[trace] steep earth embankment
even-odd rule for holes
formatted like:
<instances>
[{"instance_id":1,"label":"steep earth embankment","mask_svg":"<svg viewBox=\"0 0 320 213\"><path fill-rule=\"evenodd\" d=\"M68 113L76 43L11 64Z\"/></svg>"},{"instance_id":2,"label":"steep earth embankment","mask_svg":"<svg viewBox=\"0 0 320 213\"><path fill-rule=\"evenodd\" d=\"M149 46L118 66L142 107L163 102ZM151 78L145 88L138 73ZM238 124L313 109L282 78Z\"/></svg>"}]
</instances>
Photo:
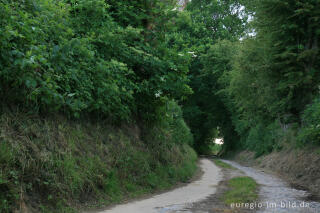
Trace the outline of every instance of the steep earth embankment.
<instances>
[{"instance_id":1,"label":"steep earth embankment","mask_svg":"<svg viewBox=\"0 0 320 213\"><path fill-rule=\"evenodd\" d=\"M267 155L258 158L254 158L254 153L248 151L244 151L237 154L234 159L239 162L246 165L262 168L273 171L279 175L291 184L297 188L305 189L311 193L311 198L314 199L319 200L320 196L320 156L319 149L314 149L308 148L310 149L297 150L299 149L284 149L280 151L275 151Z\"/></svg>"},{"instance_id":2,"label":"steep earth embankment","mask_svg":"<svg viewBox=\"0 0 320 213\"><path fill-rule=\"evenodd\" d=\"M149 128L144 131L136 125L111 126L102 122L84 121L70 121L63 117L46 118L20 113L8 113L0 114L0 213L17 212L21 213L38 212L48 213L53 212L69 213L76 212L80 209L107 205L144 194L168 188L180 181L187 181L193 174L196 169L197 155L186 143L173 143L171 139L172 129L170 133L161 126Z\"/></svg>"}]
</instances>

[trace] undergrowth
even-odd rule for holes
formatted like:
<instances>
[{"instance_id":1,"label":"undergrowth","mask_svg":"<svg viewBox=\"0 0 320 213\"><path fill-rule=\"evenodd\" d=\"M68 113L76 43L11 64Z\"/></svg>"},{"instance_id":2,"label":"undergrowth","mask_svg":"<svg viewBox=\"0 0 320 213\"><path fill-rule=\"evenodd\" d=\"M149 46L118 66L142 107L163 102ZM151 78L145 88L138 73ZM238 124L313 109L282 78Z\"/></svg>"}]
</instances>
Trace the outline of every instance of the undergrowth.
<instances>
[{"instance_id":1,"label":"undergrowth","mask_svg":"<svg viewBox=\"0 0 320 213\"><path fill-rule=\"evenodd\" d=\"M196 168L197 155L186 143L172 143L170 134L164 135L168 130L160 126L157 131L151 131L144 134L137 125L126 125L119 127L113 127L101 122L81 121L69 121L62 117L46 118L19 113L7 113L1 115L0 124L0 212L6 213L27 209L32 212L41 212L45 213L56 212L77 212L79 208L89 208L111 204L157 190L167 188L179 181L187 181L193 174Z\"/></svg>"}]
</instances>

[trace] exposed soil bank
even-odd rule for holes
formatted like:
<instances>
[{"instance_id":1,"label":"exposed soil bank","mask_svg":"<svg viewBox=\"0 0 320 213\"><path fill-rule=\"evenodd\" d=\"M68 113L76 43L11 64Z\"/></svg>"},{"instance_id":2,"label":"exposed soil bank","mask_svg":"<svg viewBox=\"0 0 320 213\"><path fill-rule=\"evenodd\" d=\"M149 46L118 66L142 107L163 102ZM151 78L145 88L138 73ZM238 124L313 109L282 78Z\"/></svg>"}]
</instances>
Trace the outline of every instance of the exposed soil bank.
<instances>
[{"instance_id":1,"label":"exposed soil bank","mask_svg":"<svg viewBox=\"0 0 320 213\"><path fill-rule=\"evenodd\" d=\"M248 166L253 166L268 170L277 173L280 177L284 179L296 188L306 190L311 193L310 195L310 199L319 201L320 195L320 155L317 151L309 149L302 150L292 149L287 149L278 152L274 152L268 155L257 158L254 158L254 153L248 151L244 151L237 154L234 158L234 160Z\"/></svg>"}]
</instances>

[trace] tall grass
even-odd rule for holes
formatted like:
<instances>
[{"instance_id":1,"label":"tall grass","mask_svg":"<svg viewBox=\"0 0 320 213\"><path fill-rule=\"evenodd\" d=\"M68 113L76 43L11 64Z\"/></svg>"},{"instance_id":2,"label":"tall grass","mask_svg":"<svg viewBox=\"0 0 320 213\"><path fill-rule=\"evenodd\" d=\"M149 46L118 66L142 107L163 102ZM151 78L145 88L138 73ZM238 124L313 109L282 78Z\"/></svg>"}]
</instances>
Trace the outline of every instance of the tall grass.
<instances>
[{"instance_id":1,"label":"tall grass","mask_svg":"<svg viewBox=\"0 0 320 213\"><path fill-rule=\"evenodd\" d=\"M135 125L118 128L110 126L101 122L81 121L69 121L62 117L48 118L43 118L22 113L7 113L0 116L0 212L7 213L18 210L23 206L33 212L77 212L75 206L88 207L106 205L119 202L123 199L133 197L169 187L179 181L186 181L192 176L196 168L197 155L187 144L166 142L166 138L171 136L160 137L165 131L161 127L156 140L154 133L150 132L153 136L146 137L142 140L139 132L139 128Z\"/></svg>"}]
</instances>

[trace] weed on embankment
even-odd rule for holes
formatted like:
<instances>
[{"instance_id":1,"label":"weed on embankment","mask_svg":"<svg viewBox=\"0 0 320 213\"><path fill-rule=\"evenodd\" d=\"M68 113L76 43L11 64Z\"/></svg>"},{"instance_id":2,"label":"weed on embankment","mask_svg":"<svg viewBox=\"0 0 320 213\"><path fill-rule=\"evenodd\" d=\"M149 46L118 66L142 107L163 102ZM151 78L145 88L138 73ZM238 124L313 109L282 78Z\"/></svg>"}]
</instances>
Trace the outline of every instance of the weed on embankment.
<instances>
[{"instance_id":1,"label":"weed on embankment","mask_svg":"<svg viewBox=\"0 0 320 213\"><path fill-rule=\"evenodd\" d=\"M113 127L106 124L87 121L70 121L62 117L44 118L19 113L15 114L1 114L0 121L0 213L6 213L27 210L31 212L41 212L45 213L56 212L68 213L76 212L80 209L107 205L113 203L117 203L123 200L170 187L180 181L187 181L193 174L196 169L197 155L187 144L166 142L169 136L164 134L161 128L149 131L151 135L145 135L142 140L140 129L135 125L118 127Z\"/></svg>"}]
</instances>

